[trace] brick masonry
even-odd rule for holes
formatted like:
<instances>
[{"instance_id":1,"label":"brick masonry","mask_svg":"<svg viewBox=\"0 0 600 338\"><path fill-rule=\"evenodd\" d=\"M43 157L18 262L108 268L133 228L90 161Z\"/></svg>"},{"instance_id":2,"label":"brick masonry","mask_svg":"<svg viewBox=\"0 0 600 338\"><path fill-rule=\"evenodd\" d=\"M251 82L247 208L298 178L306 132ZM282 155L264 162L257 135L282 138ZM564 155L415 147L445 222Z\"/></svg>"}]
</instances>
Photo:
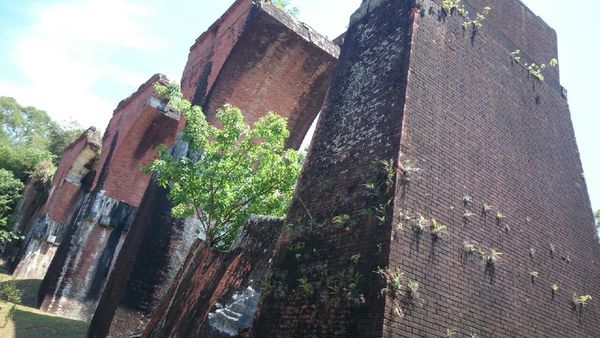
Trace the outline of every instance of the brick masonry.
<instances>
[{"instance_id":1,"label":"brick masonry","mask_svg":"<svg viewBox=\"0 0 600 338\"><path fill-rule=\"evenodd\" d=\"M564 91L559 84L557 69L546 69L546 82L537 81L509 53L519 48L525 56L521 62L546 63L556 55L556 33L517 0L464 1L472 14L489 5L493 8L482 29L473 34L470 28L464 31L459 15L443 15L439 1L370 1L353 16L319 123L297 189L299 197L287 217L291 229L280 238L281 248L274 258L271 287L258 311L251 337L290 337L311 336L444 337L449 329L459 336L502 337L600 337L599 309L594 300L578 313L572 307L571 294L591 294L595 300L600 289L600 250ZM404 273L403 285L412 280L419 283L418 297L388 292L393 286L373 272L379 267L397 268ZM420 234L404 215L431 217L448 226L448 233L435 241L428 227ZM489 254L492 248L503 253L495 264L478 257L464 244L471 244ZM392 160L390 175L373 162ZM347 223L333 220L339 215L348 215ZM561 288L555 295L551 291L552 282ZM409 171L408 160L421 171ZM484 203L494 206L484 213Z\"/></svg>"},{"instance_id":2,"label":"brick masonry","mask_svg":"<svg viewBox=\"0 0 600 338\"><path fill-rule=\"evenodd\" d=\"M196 41L191 50L181 83L184 96L204 108L209 121L214 121L215 110L226 102L239 106L249 124L269 111L274 111L288 118L291 134L288 146L298 148L321 107L337 58L339 48L309 27L293 19L270 4L245 0L239 0ZM87 334L94 337L127 335L144 328L146 324L166 293L195 238L196 229L191 225L170 218L170 205L166 197L166 191L151 182L117 261ZM173 148L173 153L182 155L187 152L186 144L178 141ZM180 120L179 129L186 123Z\"/></svg>"},{"instance_id":3,"label":"brick masonry","mask_svg":"<svg viewBox=\"0 0 600 338\"><path fill-rule=\"evenodd\" d=\"M274 250L275 244L283 225L283 219L252 216L248 221L230 251L226 252L207 247L199 241L192 248L163 301L145 330L143 337L227 337L238 334L250 327L265 281L270 260Z\"/></svg>"},{"instance_id":4,"label":"brick masonry","mask_svg":"<svg viewBox=\"0 0 600 338\"><path fill-rule=\"evenodd\" d=\"M62 241L70 218L73 214L81 198L90 189L90 177L94 175L101 145L94 135L95 130L91 127L66 148L52 180L48 187L44 187L42 182L30 181L23 196L23 208L30 210L17 209L17 212L22 212L14 226L16 231L21 232L25 237L12 261L12 272L14 277L22 279L42 279L46 272L53 257L57 247Z\"/></svg>"},{"instance_id":5,"label":"brick masonry","mask_svg":"<svg viewBox=\"0 0 600 338\"><path fill-rule=\"evenodd\" d=\"M165 101L154 96L154 83L169 83L164 76L156 74L145 83L130 97L119 104L111 120L103 138L103 152L99 160L98 167L90 192L84 196L81 202L77 206L77 212L71 219L66 231L65 239L59 246L41 285L38 300L41 309L53 313L66 317L89 321L94 312L115 259L132 222L144 192L150 180L150 175L141 172L141 167L150 164L156 155L156 147L161 144L173 144L179 116L170 111Z\"/></svg>"}]
</instances>

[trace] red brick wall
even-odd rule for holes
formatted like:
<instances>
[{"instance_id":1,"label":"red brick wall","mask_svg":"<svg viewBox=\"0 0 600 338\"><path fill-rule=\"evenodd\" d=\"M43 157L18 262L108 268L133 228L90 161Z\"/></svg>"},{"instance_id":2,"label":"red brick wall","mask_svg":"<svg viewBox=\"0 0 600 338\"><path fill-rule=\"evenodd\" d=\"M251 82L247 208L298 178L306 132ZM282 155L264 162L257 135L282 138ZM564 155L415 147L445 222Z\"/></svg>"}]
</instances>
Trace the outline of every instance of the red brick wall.
<instances>
[{"instance_id":1,"label":"red brick wall","mask_svg":"<svg viewBox=\"0 0 600 338\"><path fill-rule=\"evenodd\" d=\"M182 76L181 83L183 95L195 104L204 105L209 92L220 73L223 66L244 30L248 19L254 6L252 1L248 0L238 0L205 32L198 38L190 50L187 63ZM183 120L180 124L181 129L185 124Z\"/></svg>"},{"instance_id":2,"label":"red brick wall","mask_svg":"<svg viewBox=\"0 0 600 338\"><path fill-rule=\"evenodd\" d=\"M151 176L141 172L141 166L149 165L156 156L156 147L161 144L171 145L174 141L176 128L178 121L167 116L147 104L154 91L154 83L158 82L167 83L166 79L159 75L155 75L143 85L129 98L119 104L108 126L103 139L103 150L94 184L94 187L102 187L108 196L138 207Z\"/></svg>"},{"instance_id":3,"label":"red brick wall","mask_svg":"<svg viewBox=\"0 0 600 338\"><path fill-rule=\"evenodd\" d=\"M270 111L274 110L289 118L293 138L287 145L291 147L299 147L307 129L320 110L336 60L338 48L318 33L291 18L271 5L254 3L249 0L238 0L231 8L209 31L201 36L192 48L182 81L182 90L186 98L203 106L211 121L215 109L227 101L239 106L250 123ZM90 327L90 335L101 336L108 333L115 336L126 335L139 328L143 328L167 291L195 236L195 228L170 217L171 206L167 198L167 192L151 181L115 265L115 269L109 278L105 292ZM173 147L178 154L183 155L187 149L184 142L178 142ZM258 68L264 73L257 73Z\"/></svg>"},{"instance_id":4,"label":"red brick wall","mask_svg":"<svg viewBox=\"0 0 600 338\"><path fill-rule=\"evenodd\" d=\"M350 26L323 113L298 186L299 199L292 207L286 222L294 225L281 242L286 245L274 258L272 286L254 323L253 337L335 335L403 337L428 336L444 337L448 328L460 336L501 337L600 337L599 311L595 300L585 307L580 318L571 306L571 292L600 297L600 250L567 104L553 70L546 72L546 82L534 81L525 68L511 61L509 53L518 48L541 64L556 56L556 39L553 31L515 0L492 2L492 13L474 38L461 28L461 18L439 16L439 1L421 1L422 8L415 7L415 1L386 1ZM420 297L411 306L405 296L395 300L387 293L384 304L377 292L387 286L383 280L375 278L374 269L388 265L405 273L405 279L420 282ZM389 159L397 166L410 159L423 171L411 175L409 184L397 176L392 191L377 191L378 201L369 185L386 181L378 176L372 161ZM448 235L434 242L427 229L420 237L400 215L404 210L436 219L448 226ZM493 248L504 253L492 270L483 260L464 252L464 241L471 241L488 252ZM327 287L330 280L348 283L348 275L358 280L358 289L345 298ZM344 226L335 225L332 217L347 213L351 218ZM393 207L381 214L373 206L380 207L393 195ZM307 295L298 279L305 278L315 292ZM490 214L481 213L485 202L496 207ZM351 254L362 254L355 265L349 264ZM560 289L553 299L550 284L557 283ZM494 215L498 209L506 216L499 223ZM463 216L468 210L474 214L467 222ZM473 200L465 205L464 196L471 195ZM532 283L532 271L540 273ZM403 230L397 229L398 223L406 223ZM480 11L484 1L475 1ZM398 316L397 306L405 313Z\"/></svg>"},{"instance_id":5,"label":"red brick wall","mask_svg":"<svg viewBox=\"0 0 600 338\"><path fill-rule=\"evenodd\" d=\"M214 122L214 113L227 102L243 110L247 122L252 123L269 111L274 111L287 118L291 134L287 144L290 148L298 148L321 107L337 57L338 48L311 29L295 21L269 4L257 5L248 0L239 0L205 33L199 38L191 50L181 83L184 96L196 104L203 106L209 120ZM181 121L179 129L184 125Z\"/></svg>"},{"instance_id":6,"label":"red brick wall","mask_svg":"<svg viewBox=\"0 0 600 338\"><path fill-rule=\"evenodd\" d=\"M234 293L243 292L249 288L261 294L269 262L272 256L276 240L281 230L283 223L281 219L257 217L251 219L246 223L243 234L237 246L226 252L207 247L198 241L194 246L161 305L154 314L144 333L144 337L207 337L218 336L218 330L212 327L208 322L208 314L216 310L216 303L226 306L233 301Z\"/></svg>"},{"instance_id":7,"label":"red brick wall","mask_svg":"<svg viewBox=\"0 0 600 338\"><path fill-rule=\"evenodd\" d=\"M90 129L82 134L79 138L66 148L59 163L50 187L50 194L46 203L43 209L43 213L48 213L50 219L60 222L67 222L72 213L75 202L80 196L82 191L81 182L68 182L66 179L70 171L74 170L74 166L83 152L90 150L97 153L100 153L100 146L94 138L92 134L94 130ZM82 163L78 165L90 164L90 167L86 170L93 171L96 159L91 159L90 163Z\"/></svg>"}]
</instances>

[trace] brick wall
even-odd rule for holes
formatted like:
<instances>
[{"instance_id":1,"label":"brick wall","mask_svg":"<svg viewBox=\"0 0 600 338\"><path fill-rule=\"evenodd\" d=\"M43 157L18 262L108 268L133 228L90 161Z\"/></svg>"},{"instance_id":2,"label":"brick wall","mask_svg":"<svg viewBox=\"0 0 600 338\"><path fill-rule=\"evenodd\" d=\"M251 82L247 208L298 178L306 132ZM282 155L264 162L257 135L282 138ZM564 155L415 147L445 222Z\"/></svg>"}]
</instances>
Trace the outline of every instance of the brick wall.
<instances>
[{"instance_id":1,"label":"brick wall","mask_svg":"<svg viewBox=\"0 0 600 338\"><path fill-rule=\"evenodd\" d=\"M461 336L500 337L590 337L600 335L597 305L592 300L579 315L572 308L571 293L590 294L595 299L600 288L600 250L567 104L559 85L556 70L547 70L545 83L533 79L524 67L512 61L509 53L519 48L538 64L556 57L556 34L518 1L491 1L492 13L475 36L461 28L462 20L457 16L444 17L440 12L440 2L386 1L365 1L351 22L329 93L297 190L299 195L286 219L291 229L280 238L283 247L274 259L271 291L266 296L255 321L252 336L327 336L444 337L449 329ZM388 291L393 287L373 272L379 267L397 268L404 273L403 286L413 280L420 284L418 297ZM420 235L403 216L407 213L436 219L448 226L448 234L435 241L427 228ZM493 248L504 254L492 266L472 252L465 252L465 241L489 253ZM391 176L372 164L380 160L392 160ZM482 11L485 1L468 1L469 12ZM405 176L407 159L422 171ZM561 289L553 296L550 287L555 282ZM495 208L483 213L484 202ZM505 216L497 221L498 210ZM532 280L531 271L540 274Z\"/></svg>"},{"instance_id":2,"label":"brick wall","mask_svg":"<svg viewBox=\"0 0 600 338\"><path fill-rule=\"evenodd\" d=\"M287 146L299 147L306 132L319 111L337 58L338 47L310 28L292 19L272 5L244 0L238 0L206 33L202 34L191 49L181 83L184 96L195 103L202 105L210 121L214 121L215 109L227 102L237 105L243 112L247 122L251 123L271 110L275 111L288 118L293 139ZM125 335L143 328L167 291L195 238L196 227L170 217L171 206L166 197L167 192L152 182L146 192L143 201L120 254L115 263L115 271L109 278L107 290L103 295L89 331L89 336L101 336L108 333L113 336ZM187 151L186 143L178 142L173 147L173 153L183 156ZM184 121L180 121L180 128L184 125Z\"/></svg>"},{"instance_id":3,"label":"brick wall","mask_svg":"<svg viewBox=\"0 0 600 338\"><path fill-rule=\"evenodd\" d=\"M131 96L121 102L115 111L103 139L103 152L101 156L91 192L85 195L78 207L78 213L70 220L65 239L58 249L40 288L38 302L43 310L67 317L87 321L91 319L125 237L134 218L139 204L150 179L150 175L140 172L142 165L149 165L156 156L156 147L161 144L170 144L174 141L179 116L168 109L165 101L154 96L154 83L169 83L163 75L155 74Z\"/></svg>"},{"instance_id":4,"label":"brick wall","mask_svg":"<svg viewBox=\"0 0 600 338\"><path fill-rule=\"evenodd\" d=\"M26 226L20 229L25 238L12 261L12 272L14 277L25 279L42 279L52 259L57 245L61 243L69 220L72 216L83 194L90 188L86 178L94 174L100 148L100 144L93 134L94 129L90 128L66 148L61 159L44 200L40 197L32 199L28 193L24 195L24 203L30 203L26 208L34 209L37 204L38 210L28 218ZM35 181L33 186L43 184Z\"/></svg>"},{"instance_id":5,"label":"brick wall","mask_svg":"<svg viewBox=\"0 0 600 338\"><path fill-rule=\"evenodd\" d=\"M100 188L105 190L107 195L136 207L138 207L150 179L150 175L141 172L141 167L149 165L156 155L156 147L161 144L171 145L174 141L178 121L150 104L149 100L154 91L154 84L158 82L164 84L170 82L163 76L157 73L145 83L130 97L120 103L114 113L103 138L104 151L100 160L99 169L94 182L94 188Z\"/></svg>"},{"instance_id":6,"label":"brick wall","mask_svg":"<svg viewBox=\"0 0 600 338\"><path fill-rule=\"evenodd\" d=\"M190 252L165 298L153 316L144 333L144 337L227 337L241 332L251 322L264 285L264 281L277 238L283 225L283 219L258 217L252 216L246 224L243 231L230 250L226 252L207 247L198 241ZM224 310L229 318L221 314Z\"/></svg>"}]
</instances>

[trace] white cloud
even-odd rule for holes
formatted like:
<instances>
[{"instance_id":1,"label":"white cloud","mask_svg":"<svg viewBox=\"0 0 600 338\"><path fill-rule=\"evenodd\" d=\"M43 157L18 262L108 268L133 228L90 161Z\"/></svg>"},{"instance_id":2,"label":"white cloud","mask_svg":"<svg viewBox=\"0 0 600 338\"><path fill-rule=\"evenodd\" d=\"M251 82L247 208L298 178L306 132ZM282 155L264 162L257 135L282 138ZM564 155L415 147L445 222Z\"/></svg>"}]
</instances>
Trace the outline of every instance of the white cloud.
<instances>
[{"instance_id":1,"label":"white cloud","mask_svg":"<svg viewBox=\"0 0 600 338\"><path fill-rule=\"evenodd\" d=\"M115 55L124 50L148 51L159 46L159 42L142 23L143 19L153 14L148 7L121 0L86 0L34 7L30 9L33 16L33 24L16 37L12 57L16 67L24 74L28 81L28 85L18 85L5 81L0 82L0 92L4 95L14 96L23 104L32 105L45 110L57 120L66 120L75 119L85 126L93 124L100 128L105 127L119 98L107 99L103 93L92 93L93 86L102 80L129 88L136 88L152 74L138 74L108 60L110 56Z\"/></svg>"}]
</instances>

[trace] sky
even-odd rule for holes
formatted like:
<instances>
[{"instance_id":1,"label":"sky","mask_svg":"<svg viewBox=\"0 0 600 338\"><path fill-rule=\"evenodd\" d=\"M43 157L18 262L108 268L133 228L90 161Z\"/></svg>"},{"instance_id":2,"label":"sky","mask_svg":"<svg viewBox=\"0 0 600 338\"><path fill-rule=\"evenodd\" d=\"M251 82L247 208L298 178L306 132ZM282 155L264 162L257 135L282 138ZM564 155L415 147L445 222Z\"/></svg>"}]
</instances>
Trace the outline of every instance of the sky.
<instances>
[{"instance_id":1,"label":"sky","mask_svg":"<svg viewBox=\"0 0 600 338\"><path fill-rule=\"evenodd\" d=\"M23 105L31 105L46 111L58 121L77 121L84 127L94 125L103 131L119 101L127 97L153 74L159 72L165 74L172 80L179 81L190 47L198 36L212 24L232 4L232 0L0 0L0 96L13 96ZM596 17L600 10L600 0L572 0L567 7L562 0L521 0L558 32L561 83L567 89L571 112L589 191L594 209L600 209L600 102L600 67L597 60L600 53L600 46L597 42L600 31L600 21ZM292 5L300 10L299 19L331 38L343 33L348 23L349 16L360 4L361 0L292 0Z\"/></svg>"}]
</instances>

